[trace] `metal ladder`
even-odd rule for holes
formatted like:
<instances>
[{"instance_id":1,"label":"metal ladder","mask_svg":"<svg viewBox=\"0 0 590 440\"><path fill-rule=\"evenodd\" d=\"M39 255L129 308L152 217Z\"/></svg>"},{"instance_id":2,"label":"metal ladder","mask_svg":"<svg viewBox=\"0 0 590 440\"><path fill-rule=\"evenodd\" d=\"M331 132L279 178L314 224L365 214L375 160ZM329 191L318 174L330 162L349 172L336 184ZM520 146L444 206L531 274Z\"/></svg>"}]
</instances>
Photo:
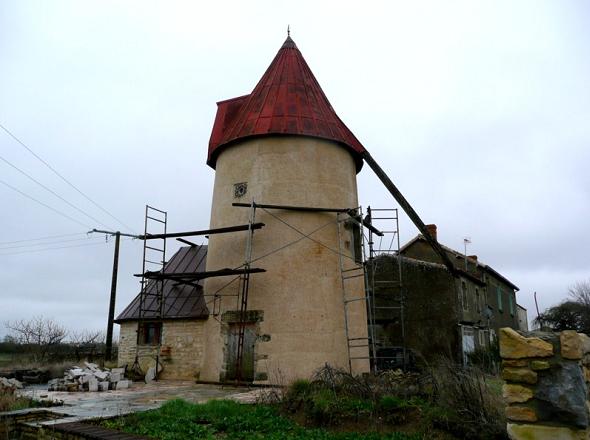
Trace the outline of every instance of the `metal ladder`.
<instances>
[{"instance_id":1,"label":"metal ladder","mask_svg":"<svg viewBox=\"0 0 590 440\"><path fill-rule=\"evenodd\" d=\"M236 358L236 382L242 382L242 369L244 349L245 330L246 330L250 274L249 271L252 258L252 246L254 230L252 226L255 221L256 207L254 201L252 201L249 218L249 223L248 234L246 240L245 258L243 267L245 272L240 275L239 282L238 298L239 308L238 339Z\"/></svg>"},{"instance_id":2,"label":"metal ladder","mask_svg":"<svg viewBox=\"0 0 590 440\"><path fill-rule=\"evenodd\" d=\"M404 370L407 365L407 358L405 320L405 290L403 285L399 230L399 214L396 208L375 209L367 208L367 220L384 234L380 239L376 247L375 235L370 229L368 242L369 252L369 260L366 265L370 269L368 294L371 307L369 325L373 327L371 333L374 337L371 356L372 364L374 372L385 368L400 357L391 354L401 348L402 359L401 363ZM389 346L377 339L377 326L381 324L399 322L401 347L397 346ZM391 267L391 273L398 275L386 280L377 280L376 276L379 264L390 264L398 267ZM397 256L396 260L384 259L379 261L378 257L387 255Z\"/></svg>"},{"instance_id":3,"label":"metal ladder","mask_svg":"<svg viewBox=\"0 0 590 440\"><path fill-rule=\"evenodd\" d=\"M165 280L161 279L151 280L153 288L148 289L149 280L145 275L147 271L159 271L164 272L166 264L166 238L148 240L149 235L162 234L167 234L167 212L150 206L146 205L145 212L143 254L140 301L139 302L139 314L135 362L133 366L134 371L140 372L139 359L139 346L143 328L147 321L162 324L164 305L164 299L163 295ZM159 370L162 335L161 328L157 339L156 364L156 378ZM159 245L153 243L158 241Z\"/></svg>"},{"instance_id":4,"label":"metal ladder","mask_svg":"<svg viewBox=\"0 0 590 440\"><path fill-rule=\"evenodd\" d=\"M339 251L339 260L343 300L345 332L347 343L348 367L351 374L353 360L370 359L372 350L371 346L374 342L374 338L371 332L374 327L370 312L372 305L370 296L366 290L369 285L365 262L365 253L364 232L360 221L362 217L362 209L358 207L356 220L347 213L337 213L337 220ZM365 302L368 315L368 336L353 334L350 328L350 306L359 301ZM365 292L352 291L351 282L362 277ZM360 348L369 348L369 356L360 356L355 353ZM348 252L352 253L352 257L348 257ZM348 235L345 230L351 230ZM358 235L354 236L356 231Z\"/></svg>"}]
</instances>

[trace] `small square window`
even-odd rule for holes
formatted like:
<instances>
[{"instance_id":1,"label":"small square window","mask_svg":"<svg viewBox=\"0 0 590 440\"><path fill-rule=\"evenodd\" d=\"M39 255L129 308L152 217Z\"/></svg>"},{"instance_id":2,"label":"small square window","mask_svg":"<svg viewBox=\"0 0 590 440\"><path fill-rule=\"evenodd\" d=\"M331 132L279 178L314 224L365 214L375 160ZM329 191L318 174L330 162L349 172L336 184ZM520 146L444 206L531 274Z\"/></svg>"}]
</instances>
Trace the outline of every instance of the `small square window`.
<instances>
[{"instance_id":1,"label":"small square window","mask_svg":"<svg viewBox=\"0 0 590 440\"><path fill-rule=\"evenodd\" d=\"M138 345L158 345L160 342L162 326L162 322L148 322L144 323L141 323L138 330Z\"/></svg>"}]
</instances>

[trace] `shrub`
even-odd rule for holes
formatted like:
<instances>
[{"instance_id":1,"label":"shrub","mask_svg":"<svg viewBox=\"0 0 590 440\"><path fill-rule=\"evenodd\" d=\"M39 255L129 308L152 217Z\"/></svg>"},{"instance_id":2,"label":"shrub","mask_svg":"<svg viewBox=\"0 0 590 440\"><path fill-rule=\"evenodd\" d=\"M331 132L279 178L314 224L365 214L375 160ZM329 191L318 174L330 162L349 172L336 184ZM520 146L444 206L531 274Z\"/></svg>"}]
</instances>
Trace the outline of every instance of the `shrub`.
<instances>
[{"instance_id":1,"label":"shrub","mask_svg":"<svg viewBox=\"0 0 590 440\"><path fill-rule=\"evenodd\" d=\"M507 438L505 428L504 405L499 395L492 390L483 372L475 367L463 367L442 359L433 370L435 385L433 401L436 405L436 409L429 408L429 413L434 424L439 424L447 430L465 438L480 439L486 439Z\"/></svg>"}]
</instances>

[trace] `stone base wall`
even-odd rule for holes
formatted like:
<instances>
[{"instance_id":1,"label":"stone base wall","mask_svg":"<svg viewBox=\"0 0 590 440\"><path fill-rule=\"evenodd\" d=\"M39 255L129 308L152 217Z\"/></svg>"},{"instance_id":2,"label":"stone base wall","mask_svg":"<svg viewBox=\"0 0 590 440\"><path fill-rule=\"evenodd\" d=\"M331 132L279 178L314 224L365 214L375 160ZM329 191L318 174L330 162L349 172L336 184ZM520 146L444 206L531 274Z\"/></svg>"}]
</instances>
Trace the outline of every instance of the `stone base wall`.
<instances>
[{"instance_id":1,"label":"stone base wall","mask_svg":"<svg viewBox=\"0 0 590 440\"><path fill-rule=\"evenodd\" d=\"M590 336L572 331L564 331L560 333L536 332L518 332L509 328L501 328L500 333L500 353L502 360L503 396L507 405L505 411L508 422L507 431L512 440L585 440L590 439L590 423L588 386L590 382Z\"/></svg>"},{"instance_id":2,"label":"stone base wall","mask_svg":"<svg viewBox=\"0 0 590 440\"><path fill-rule=\"evenodd\" d=\"M204 358L204 320L175 320L173 321L164 321L162 328L162 340L160 356L163 368L160 378L167 379L199 380ZM126 322L121 324L120 329L118 361L118 365L132 367L137 353L141 368L145 373L150 366L155 366L157 347L148 345L137 347L137 322Z\"/></svg>"}]
</instances>

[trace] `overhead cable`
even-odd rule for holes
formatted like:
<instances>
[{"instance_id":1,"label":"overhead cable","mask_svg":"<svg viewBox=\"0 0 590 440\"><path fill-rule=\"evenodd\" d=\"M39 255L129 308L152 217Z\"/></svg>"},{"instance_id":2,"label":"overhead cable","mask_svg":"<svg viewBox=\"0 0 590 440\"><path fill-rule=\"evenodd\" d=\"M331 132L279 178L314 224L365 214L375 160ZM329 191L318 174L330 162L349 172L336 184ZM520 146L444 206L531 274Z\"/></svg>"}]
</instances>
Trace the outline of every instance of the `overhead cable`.
<instances>
[{"instance_id":1,"label":"overhead cable","mask_svg":"<svg viewBox=\"0 0 590 440\"><path fill-rule=\"evenodd\" d=\"M44 240L76 236L83 235L87 235L87 233L83 232L78 233L62 234L58 235L46 236L36 238L24 239L12 241L8 241L0 242L0 245L11 244L26 242L40 241Z\"/></svg>"},{"instance_id":2,"label":"overhead cable","mask_svg":"<svg viewBox=\"0 0 590 440\"><path fill-rule=\"evenodd\" d=\"M38 155L29 147L11 132L0 122L0 128L3 130L19 144L41 162L62 180L81 195L101 210L119 223L130 231L134 230L104 208L88 196L66 178L55 169L48 163Z\"/></svg>"},{"instance_id":3,"label":"overhead cable","mask_svg":"<svg viewBox=\"0 0 590 440\"><path fill-rule=\"evenodd\" d=\"M10 162L6 159L0 155L0 160L1 160L25 176L29 179L49 192L64 202L68 205L92 220L108 228L108 226L83 210L79 208L51 189L15 165Z\"/></svg>"},{"instance_id":4,"label":"overhead cable","mask_svg":"<svg viewBox=\"0 0 590 440\"><path fill-rule=\"evenodd\" d=\"M66 214L61 211L56 209L45 203L27 194L4 181L0 179L0 183L27 198L34 201L39 204L62 216L63 217L68 219L80 225L90 229L92 227L86 224L85 224Z\"/></svg>"}]
</instances>

